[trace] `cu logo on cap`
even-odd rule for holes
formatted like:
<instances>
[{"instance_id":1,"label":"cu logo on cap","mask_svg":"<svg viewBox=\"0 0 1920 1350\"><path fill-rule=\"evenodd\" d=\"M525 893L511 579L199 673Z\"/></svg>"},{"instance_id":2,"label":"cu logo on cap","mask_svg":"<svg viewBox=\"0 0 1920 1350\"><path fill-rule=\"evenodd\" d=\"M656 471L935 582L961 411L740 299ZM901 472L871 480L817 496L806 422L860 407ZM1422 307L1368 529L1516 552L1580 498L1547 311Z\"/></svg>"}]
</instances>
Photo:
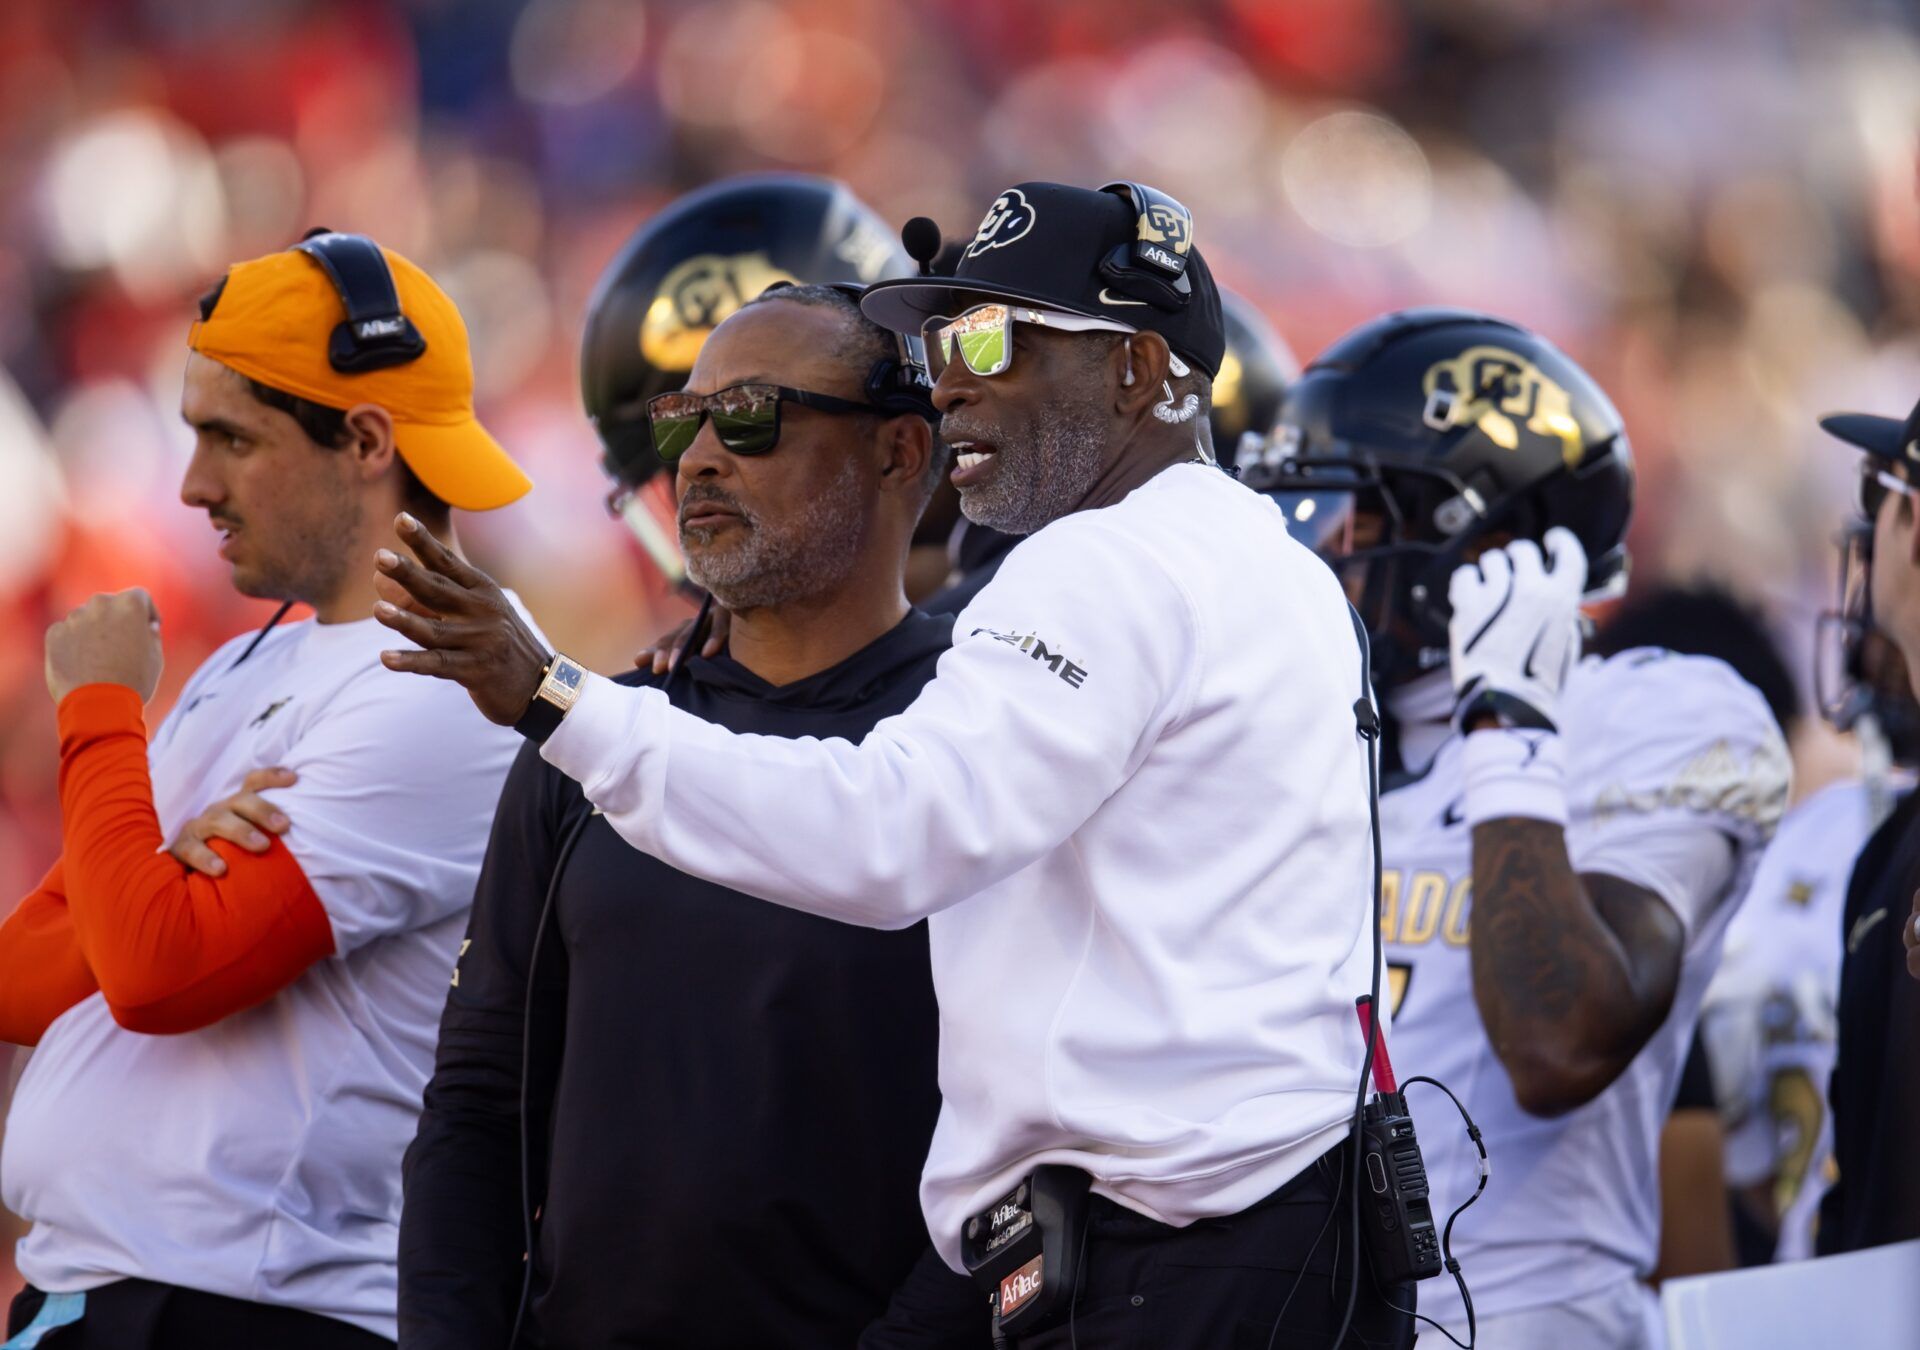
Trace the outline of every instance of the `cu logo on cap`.
<instances>
[{"instance_id":1,"label":"cu logo on cap","mask_svg":"<svg viewBox=\"0 0 1920 1350\"><path fill-rule=\"evenodd\" d=\"M963 257L971 257L990 249L1006 246L1024 237L1035 223L1036 213L1019 189L1010 189L997 197L982 221Z\"/></svg>"},{"instance_id":2,"label":"cu logo on cap","mask_svg":"<svg viewBox=\"0 0 1920 1350\"><path fill-rule=\"evenodd\" d=\"M1176 255L1185 255L1191 245L1191 221L1184 211L1164 203L1155 202L1148 207L1137 220L1137 238L1143 242L1168 244Z\"/></svg>"}]
</instances>

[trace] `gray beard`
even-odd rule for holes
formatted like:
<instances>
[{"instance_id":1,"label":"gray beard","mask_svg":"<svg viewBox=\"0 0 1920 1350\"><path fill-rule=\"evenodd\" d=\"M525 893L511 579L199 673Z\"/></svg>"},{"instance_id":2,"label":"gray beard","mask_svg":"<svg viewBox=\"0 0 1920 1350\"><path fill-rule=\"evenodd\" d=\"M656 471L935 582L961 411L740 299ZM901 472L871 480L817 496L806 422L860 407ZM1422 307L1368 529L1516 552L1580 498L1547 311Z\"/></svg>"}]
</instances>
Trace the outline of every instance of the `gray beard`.
<instances>
[{"instance_id":1,"label":"gray beard","mask_svg":"<svg viewBox=\"0 0 1920 1350\"><path fill-rule=\"evenodd\" d=\"M1026 535L1079 507L1097 481L1103 465L1105 442L1099 419L1101 400L1090 390L1075 402L1050 401L1039 417L1032 443L1016 448L996 447L992 480L977 487L960 489L961 510L970 521L1010 534Z\"/></svg>"},{"instance_id":2,"label":"gray beard","mask_svg":"<svg viewBox=\"0 0 1920 1350\"><path fill-rule=\"evenodd\" d=\"M849 457L832 483L797 511L775 526L731 498L727 501L742 513L746 528L736 546L714 553L696 553L687 545L700 541L705 532L681 529L681 542L689 577L714 597L715 602L732 612L777 606L839 586L853 571L865 542L866 526L859 499L859 470Z\"/></svg>"}]
</instances>

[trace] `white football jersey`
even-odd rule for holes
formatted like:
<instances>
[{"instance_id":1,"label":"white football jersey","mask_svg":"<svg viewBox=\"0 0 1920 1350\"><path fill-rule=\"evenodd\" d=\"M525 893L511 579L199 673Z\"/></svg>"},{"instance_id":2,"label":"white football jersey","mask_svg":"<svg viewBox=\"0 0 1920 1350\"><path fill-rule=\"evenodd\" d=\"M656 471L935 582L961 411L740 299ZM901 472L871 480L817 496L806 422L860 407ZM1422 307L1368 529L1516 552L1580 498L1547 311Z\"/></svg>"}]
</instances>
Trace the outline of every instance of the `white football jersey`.
<instances>
[{"instance_id":1,"label":"white football jersey","mask_svg":"<svg viewBox=\"0 0 1920 1350\"><path fill-rule=\"evenodd\" d=\"M1483 1132L1492 1165L1487 1191L1455 1227L1452 1242L1479 1314L1496 1315L1576 1298L1652 1272L1658 1248L1658 1141L1729 919L1787 799L1789 770L1785 746L1761 696L1720 661L1645 649L1582 661L1568 677L1559 718L1567 750L1568 849L1576 870L1608 873L1661 894L1682 918L1689 936L1672 1014L1618 1080L1593 1101L1555 1120L1522 1111L1505 1070L1490 1048L1473 996L1470 968L1471 839L1462 814L1464 738L1448 737L1424 772L1390 788L1382 800L1385 870L1382 922L1394 1023L1393 1053L1400 1076L1432 1075L1457 1093ZM1436 1222L1474 1194L1478 1157L1449 1102L1418 1084L1409 1091L1430 1176ZM1442 1277L1422 1284L1420 1310L1464 1334L1464 1311L1452 1280Z\"/></svg>"},{"instance_id":2,"label":"white football jersey","mask_svg":"<svg viewBox=\"0 0 1920 1350\"><path fill-rule=\"evenodd\" d=\"M1745 1187L1770 1181L1780 1222L1776 1261L1810 1257L1819 1202L1830 1183L1832 1132L1826 1092L1834 1063L1845 900L1853 863L1876 823L1868 784L1855 780L1832 784L1789 811L1760 864L1745 902L1727 932L1725 955L1705 997L1701 1027L1714 1068L1715 1091L1727 1130L1726 1175L1730 1186Z\"/></svg>"}]
</instances>

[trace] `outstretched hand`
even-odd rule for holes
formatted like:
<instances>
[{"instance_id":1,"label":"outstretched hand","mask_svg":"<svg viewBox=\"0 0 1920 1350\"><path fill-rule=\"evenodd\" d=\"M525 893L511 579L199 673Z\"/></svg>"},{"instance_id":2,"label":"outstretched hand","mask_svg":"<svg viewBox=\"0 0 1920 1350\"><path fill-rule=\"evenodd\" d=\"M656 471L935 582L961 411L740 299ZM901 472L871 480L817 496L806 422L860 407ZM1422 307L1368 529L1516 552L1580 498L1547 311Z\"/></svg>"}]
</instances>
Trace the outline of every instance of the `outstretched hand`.
<instances>
[{"instance_id":1,"label":"outstretched hand","mask_svg":"<svg viewBox=\"0 0 1920 1350\"><path fill-rule=\"evenodd\" d=\"M498 724L513 725L524 715L538 687L550 654L491 578L456 555L407 512L396 518L396 532L415 557L410 560L384 548L376 554L376 587L382 596L373 609L377 621L419 645L419 650L386 650L380 656L388 669L452 680L465 687L483 715Z\"/></svg>"}]
</instances>

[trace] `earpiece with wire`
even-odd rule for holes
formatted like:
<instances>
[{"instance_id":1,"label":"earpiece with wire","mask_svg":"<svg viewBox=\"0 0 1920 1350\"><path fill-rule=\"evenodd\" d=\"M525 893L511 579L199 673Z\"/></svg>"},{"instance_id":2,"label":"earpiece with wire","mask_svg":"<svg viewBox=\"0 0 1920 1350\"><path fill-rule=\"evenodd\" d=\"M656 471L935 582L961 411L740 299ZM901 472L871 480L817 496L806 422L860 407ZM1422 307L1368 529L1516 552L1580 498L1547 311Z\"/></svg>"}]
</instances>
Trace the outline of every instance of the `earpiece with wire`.
<instances>
[{"instance_id":1,"label":"earpiece with wire","mask_svg":"<svg viewBox=\"0 0 1920 1350\"><path fill-rule=\"evenodd\" d=\"M1169 379L1162 382L1165 400L1154 405L1151 411L1157 419L1170 425L1193 423L1196 458L1205 463L1211 464L1215 462L1201 433L1199 422L1200 400L1196 394L1189 393L1182 398L1176 398ZM1190 373L1188 365L1175 354L1169 353L1169 369L1172 377L1183 378Z\"/></svg>"}]
</instances>

